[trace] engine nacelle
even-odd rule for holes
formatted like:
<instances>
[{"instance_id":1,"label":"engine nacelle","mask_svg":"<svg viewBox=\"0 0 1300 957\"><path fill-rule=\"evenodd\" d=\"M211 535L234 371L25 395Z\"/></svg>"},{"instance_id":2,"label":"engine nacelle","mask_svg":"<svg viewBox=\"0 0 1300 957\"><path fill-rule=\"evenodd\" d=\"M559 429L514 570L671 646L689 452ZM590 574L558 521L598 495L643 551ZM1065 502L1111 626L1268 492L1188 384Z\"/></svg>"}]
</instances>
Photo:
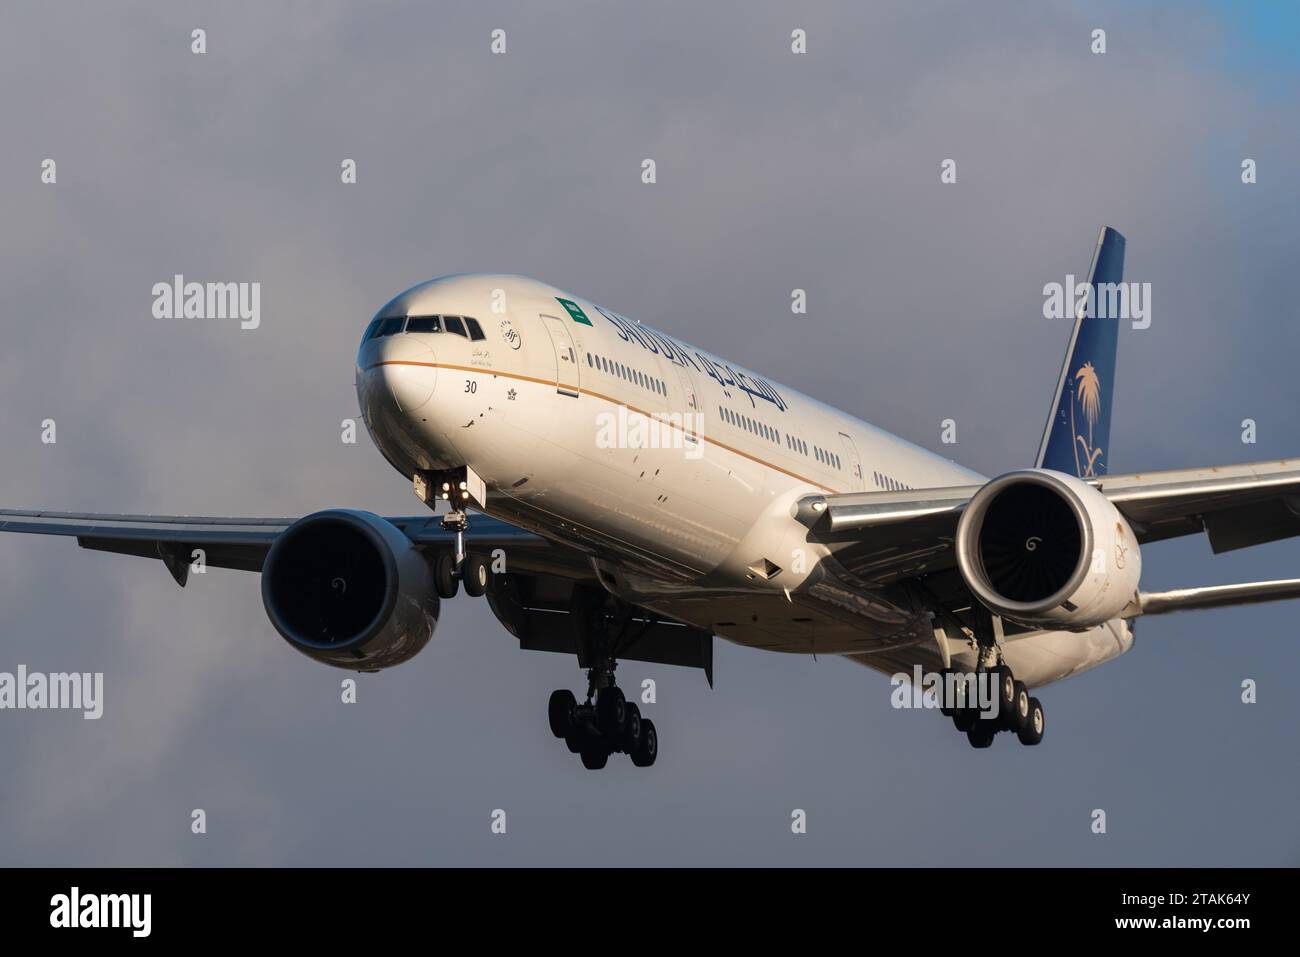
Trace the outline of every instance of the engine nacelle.
<instances>
[{"instance_id":1,"label":"engine nacelle","mask_svg":"<svg viewBox=\"0 0 1300 957\"><path fill-rule=\"evenodd\" d=\"M319 662L351 670L374 671L407 661L426 645L436 626L440 605L427 559L399 529L381 517L365 511L329 510L308 515L291 525L275 539L263 565L262 588L264 607L274 627L293 647Z\"/></svg>"},{"instance_id":2,"label":"engine nacelle","mask_svg":"<svg viewBox=\"0 0 1300 957\"><path fill-rule=\"evenodd\" d=\"M1140 547L1129 524L1104 495L1078 478L1050 470L1034 469L1008 473L989 482L974 495L959 521L956 540L957 560L962 576L976 598L994 614L1030 628L1080 630L1117 618L1136 596L1141 570Z\"/></svg>"}]
</instances>

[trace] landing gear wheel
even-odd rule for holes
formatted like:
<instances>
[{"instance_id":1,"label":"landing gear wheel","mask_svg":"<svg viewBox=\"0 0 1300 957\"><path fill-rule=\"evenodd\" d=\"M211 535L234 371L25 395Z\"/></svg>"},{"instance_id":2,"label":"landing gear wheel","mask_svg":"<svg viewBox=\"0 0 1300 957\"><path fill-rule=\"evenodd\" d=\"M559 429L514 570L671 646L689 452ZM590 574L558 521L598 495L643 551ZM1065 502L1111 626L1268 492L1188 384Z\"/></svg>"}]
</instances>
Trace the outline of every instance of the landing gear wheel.
<instances>
[{"instance_id":1,"label":"landing gear wheel","mask_svg":"<svg viewBox=\"0 0 1300 957\"><path fill-rule=\"evenodd\" d=\"M487 561L480 555L467 555L462 564L461 577L467 594L474 597L480 597L486 592L489 580L490 572Z\"/></svg>"},{"instance_id":2,"label":"landing gear wheel","mask_svg":"<svg viewBox=\"0 0 1300 957\"><path fill-rule=\"evenodd\" d=\"M1012 710L1004 715L1003 727L1007 730L1019 733L1029 720L1030 716L1030 698L1027 687L1024 682L1016 680L1015 685L1015 692Z\"/></svg>"},{"instance_id":3,"label":"landing gear wheel","mask_svg":"<svg viewBox=\"0 0 1300 957\"><path fill-rule=\"evenodd\" d=\"M949 699L949 690L955 683L950 679L953 673L951 669L945 668L942 673L943 680L938 693L940 704L940 710L943 715L950 718L954 716L956 712L956 702Z\"/></svg>"},{"instance_id":4,"label":"landing gear wheel","mask_svg":"<svg viewBox=\"0 0 1300 957\"><path fill-rule=\"evenodd\" d=\"M1018 732L1018 736L1021 743L1028 746L1036 745L1040 743L1044 734L1045 720L1043 708L1040 701L1035 697L1029 697L1028 702L1029 710L1027 720Z\"/></svg>"},{"instance_id":5,"label":"landing gear wheel","mask_svg":"<svg viewBox=\"0 0 1300 957\"><path fill-rule=\"evenodd\" d=\"M609 753L602 749L584 748L581 752L581 760L584 767L590 770L594 770L603 769L607 764Z\"/></svg>"},{"instance_id":6,"label":"landing gear wheel","mask_svg":"<svg viewBox=\"0 0 1300 957\"><path fill-rule=\"evenodd\" d=\"M966 733L978 722L979 713L974 708L964 707L959 707L953 713L952 718L954 725L959 732Z\"/></svg>"},{"instance_id":7,"label":"landing gear wheel","mask_svg":"<svg viewBox=\"0 0 1300 957\"><path fill-rule=\"evenodd\" d=\"M459 585L456 573L454 556L449 553L442 553L437 558L434 568L434 577L435 589L439 597L443 599L450 599L455 597L458 591Z\"/></svg>"},{"instance_id":8,"label":"landing gear wheel","mask_svg":"<svg viewBox=\"0 0 1300 957\"><path fill-rule=\"evenodd\" d=\"M990 721L976 720L966 733L971 746L978 749L988 748L992 743L997 731L995 724Z\"/></svg>"},{"instance_id":9,"label":"landing gear wheel","mask_svg":"<svg viewBox=\"0 0 1300 957\"><path fill-rule=\"evenodd\" d=\"M565 738L573 732L572 712L577 703L574 694L565 688L552 692L548 704L548 716L550 729L555 738Z\"/></svg>"},{"instance_id":10,"label":"landing gear wheel","mask_svg":"<svg viewBox=\"0 0 1300 957\"><path fill-rule=\"evenodd\" d=\"M626 702L623 692L616 686L610 685L599 690L597 701L597 715L603 732L607 735L614 736L616 741L621 734L626 714Z\"/></svg>"},{"instance_id":11,"label":"landing gear wheel","mask_svg":"<svg viewBox=\"0 0 1300 957\"><path fill-rule=\"evenodd\" d=\"M639 742L642 732L642 720L638 706L634 703L626 703L622 740L622 749L629 754L634 752Z\"/></svg>"},{"instance_id":12,"label":"landing gear wheel","mask_svg":"<svg viewBox=\"0 0 1300 957\"><path fill-rule=\"evenodd\" d=\"M634 765L638 767L648 767L654 765L657 755L657 733L653 721L649 719L643 719L640 723L641 732L637 746L633 749L630 756Z\"/></svg>"},{"instance_id":13,"label":"landing gear wheel","mask_svg":"<svg viewBox=\"0 0 1300 957\"><path fill-rule=\"evenodd\" d=\"M994 693L997 709L996 713L1000 722L1005 722L1014 711L1015 703L1016 681L1010 668L1005 665L1000 665L990 673L995 684Z\"/></svg>"}]
</instances>

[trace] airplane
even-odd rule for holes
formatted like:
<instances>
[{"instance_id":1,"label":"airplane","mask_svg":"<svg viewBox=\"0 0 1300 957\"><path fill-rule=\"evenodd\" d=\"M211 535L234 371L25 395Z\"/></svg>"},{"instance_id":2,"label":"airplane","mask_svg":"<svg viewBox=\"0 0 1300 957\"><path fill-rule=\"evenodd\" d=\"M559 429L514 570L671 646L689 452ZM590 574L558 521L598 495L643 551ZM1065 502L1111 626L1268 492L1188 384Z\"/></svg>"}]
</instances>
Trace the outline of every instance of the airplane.
<instances>
[{"instance_id":1,"label":"airplane","mask_svg":"<svg viewBox=\"0 0 1300 957\"><path fill-rule=\"evenodd\" d=\"M557 689L548 702L549 729L592 770L622 752L641 768L656 763L658 731L616 684L619 660L697 667L713 685L713 639L776 652L840 656L887 674L926 672L943 676L940 709L975 748L987 748L1001 731L1032 747L1044 738L1045 710L1033 691L1116 658L1132 647L1136 618L1175 611L1300 597L1300 578L1144 593L1139 587L1142 544L1204 532L1216 553L1300 534L1300 460L1110 475L1107 457L1119 322L1098 307L1122 281L1126 240L1108 226L1100 232L1035 461L991 479L689 343L541 282L513 275L459 274L421 282L389 300L366 326L355 362L355 384L362 416L375 445L427 508L419 515L385 517L360 509L332 508L295 519L119 515L0 510L0 531L72 536L84 548L159 559L182 588L194 563L260 572L263 604L272 625L292 648L329 666L370 673L404 663L431 640L443 599L479 595L522 649L575 655L588 680L585 698ZM972 678L986 682L992 702L968 696Z\"/></svg>"}]
</instances>

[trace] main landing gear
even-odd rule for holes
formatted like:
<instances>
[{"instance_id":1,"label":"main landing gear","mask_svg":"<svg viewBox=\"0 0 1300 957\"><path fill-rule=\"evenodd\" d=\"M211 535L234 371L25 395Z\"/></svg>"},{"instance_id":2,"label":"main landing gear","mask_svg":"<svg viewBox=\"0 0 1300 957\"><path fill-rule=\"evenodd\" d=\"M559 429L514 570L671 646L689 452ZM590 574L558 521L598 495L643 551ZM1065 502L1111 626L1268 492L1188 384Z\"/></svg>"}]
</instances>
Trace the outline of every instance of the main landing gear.
<instances>
[{"instance_id":1,"label":"main landing gear","mask_svg":"<svg viewBox=\"0 0 1300 957\"><path fill-rule=\"evenodd\" d=\"M653 721L642 717L637 704L626 701L621 689L612 684L597 691L594 701L589 697L585 703L579 704L573 692L567 689L556 690L551 694L548 706L548 716L551 730L555 737L563 739L570 752L579 754L585 768L594 770L604 768L611 754L622 752L629 755L634 765L645 768L653 765L657 756L657 734Z\"/></svg>"},{"instance_id":2,"label":"main landing gear","mask_svg":"<svg viewBox=\"0 0 1300 957\"><path fill-rule=\"evenodd\" d=\"M576 588L570 614L580 631L580 662L588 664L588 690L585 702L579 703L572 691L565 689L553 691L548 704L549 725L554 736L564 740L570 752L579 754L584 767L593 770L604 768L611 754L626 753L637 767L649 767L655 763L658 749L657 732L653 721L641 716L638 705L628 701L615 682L616 654L639 636L632 621L631 607L615 598Z\"/></svg>"},{"instance_id":3,"label":"main landing gear","mask_svg":"<svg viewBox=\"0 0 1300 957\"><path fill-rule=\"evenodd\" d=\"M1045 725L1044 711L1040 700L1030 695L1024 682L1017 680L1009 667L1002 663L990 668L980 667L974 674L945 672L942 712L951 718L958 731L966 735L971 746L980 749L990 747L998 731L1014 732L1023 746L1034 746L1042 741Z\"/></svg>"},{"instance_id":4,"label":"main landing gear","mask_svg":"<svg viewBox=\"0 0 1300 957\"><path fill-rule=\"evenodd\" d=\"M434 564L434 585L440 598L449 599L456 596L459 587L463 582L467 594L476 597L484 595L487 589L491 572L486 558L478 554L466 554L464 540L465 533L468 528L468 517L464 511L452 510L442 517L441 527L456 534L455 554L443 552L439 555Z\"/></svg>"}]
</instances>

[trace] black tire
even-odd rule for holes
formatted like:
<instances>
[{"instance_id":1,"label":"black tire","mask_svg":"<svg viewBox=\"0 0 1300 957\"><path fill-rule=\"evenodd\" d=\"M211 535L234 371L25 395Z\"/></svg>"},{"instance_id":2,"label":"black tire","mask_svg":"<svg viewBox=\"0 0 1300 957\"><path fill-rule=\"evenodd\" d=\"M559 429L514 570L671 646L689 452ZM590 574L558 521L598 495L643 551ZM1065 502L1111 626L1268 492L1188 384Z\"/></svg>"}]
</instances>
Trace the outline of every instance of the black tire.
<instances>
[{"instance_id":1,"label":"black tire","mask_svg":"<svg viewBox=\"0 0 1300 957\"><path fill-rule=\"evenodd\" d=\"M456 574L454 556L449 553L443 553L438 556L434 566L434 575L435 589L439 597L443 599L450 599L455 597L459 588L459 582Z\"/></svg>"},{"instance_id":2,"label":"black tire","mask_svg":"<svg viewBox=\"0 0 1300 957\"><path fill-rule=\"evenodd\" d=\"M565 744L570 753L577 754L581 754L583 742L585 737L580 730L576 729L564 738Z\"/></svg>"},{"instance_id":3,"label":"black tire","mask_svg":"<svg viewBox=\"0 0 1300 957\"><path fill-rule=\"evenodd\" d=\"M616 686L611 685L599 690L597 698L597 714L601 729L604 734L611 736L616 740L621 740L626 713L626 702L623 692Z\"/></svg>"},{"instance_id":4,"label":"black tire","mask_svg":"<svg viewBox=\"0 0 1300 957\"><path fill-rule=\"evenodd\" d=\"M657 756L657 733L653 721L649 719L642 719L641 724L641 735L637 746L630 755L633 764L638 767L649 767L655 763Z\"/></svg>"},{"instance_id":5,"label":"black tire","mask_svg":"<svg viewBox=\"0 0 1300 957\"><path fill-rule=\"evenodd\" d=\"M955 727L961 733L967 733L977 721L979 712L972 708L961 707L954 711L952 718Z\"/></svg>"},{"instance_id":6,"label":"black tire","mask_svg":"<svg viewBox=\"0 0 1300 957\"><path fill-rule=\"evenodd\" d=\"M551 731L556 738L565 738L573 732L572 712L576 705L576 699L573 693L565 688L552 692L548 704L548 718Z\"/></svg>"},{"instance_id":7,"label":"black tire","mask_svg":"<svg viewBox=\"0 0 1300 957\"><path fill-rule=\"evenodd\" d=\"M462 564L461 577L466 593L473 597L479 597L486 593L490 575L489 563L480 555L468 554Z\"/></svg>"},{"instance_id":8,"label":"black tire","mask_svg":"<svg viewBox=\"0 0 1300 957\"><path fill-rule=\"evenodd\" d=\"M1045 715L1040 701L1035 697L1029 697L1029 717L1025 724L1018 732L1018 736L1021 743L1027 746L1033 746L1039 744L1042 740L1045 728Z\"/></svg>"},{"instance_id":9,"label":"black tire","mask_svg":"<svg viewBox=\"0 0 1300 957\"><path fill-rule=\"evenodd\" d=\"M967 732L968 741L972 747L979 749L990 747L997 732L997 729L993 722L985 721L976 721Z\"/></svg>"},{"instance_id":10,"label":"black tire","mask_svg":"<svg viewBox=\"0 0 1300 957\"><path fill-rule=\"evenodd\" d=\"M638 706L634 703L628 702L626 706L623 726L622 749L629 754L633 753L638 744L642 731L642 720Z\"/></svg>"},{"instance_id":11,"label":"black tire","mask_svg":"<svg viewBox=\"0 0 1300 957\"><path fill-rule=\"evenodd\" d=\"M994 683L994 698L997 709L996 716L999 723L1006 721L1008 716L1014 711L1015 705L1016 680L1010 668L1004 665L1000 665L991 672Z\"/></svg>"},{"instance_id":12,"label":"black tire","mask_svg":"<svg viewBox=\"0 0 1300 957\"><path fill-rule=\"evenodd\" d=\"M938 696L940 704L940 710L943 715L950 718L954 716L956 709L956 701L949 701L948 692L949 688L952 683L949 679L953 673L950 668L946 668L941 672L942 682L938 690Z\"/></svg>"},{"instance_id":13,"label":"black tire","mask_svg":"<svg viewBox=\"0 0 1300 957\"><path fill-rule=\"evenodd\" d=\"M596 770L603 769L606 765L608 761L609 753L603 749L598 749L586 748L582 750L580 755L583 766L590 770Z\"/></svg>"},{"instance_id":14,"label":"black tire","mask_svg":"<svg viewBox=\"0 0 1300 957\"><path fill-rule=\"evenodd\" d=\"M1026 685L1021 681L1016 681L1014 702L1011 711L1003 715L1003 725L1004 729L1018 733L1028 720L1030 711L1029 704L1030 696Z\"/></svg>"}]
</instances>

